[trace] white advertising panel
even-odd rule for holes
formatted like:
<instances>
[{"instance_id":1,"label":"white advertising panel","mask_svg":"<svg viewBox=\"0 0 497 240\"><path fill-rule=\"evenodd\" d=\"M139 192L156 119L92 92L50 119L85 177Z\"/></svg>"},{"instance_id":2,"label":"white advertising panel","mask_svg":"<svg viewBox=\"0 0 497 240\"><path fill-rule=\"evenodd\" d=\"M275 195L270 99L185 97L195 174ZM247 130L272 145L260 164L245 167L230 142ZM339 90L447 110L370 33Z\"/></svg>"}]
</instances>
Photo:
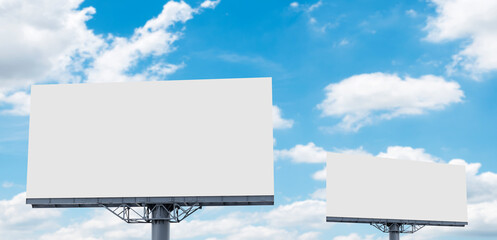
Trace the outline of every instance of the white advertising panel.
<instances>
[{"instance_id":1,"label":"white advertising panel","mask_svg":"<svg viewBox=\"0 0 497 240\"><path fill-rule=\"evenodd\" d=\"M31 112L30 119L27 194L28 199L53 198L179 197L198 196L274 196L272 117L272 97L271 78L235 79L110 83L47 85L33 85L31 92Z\"/></svg>"},{"instance_id":2,"label":"white advertising panel","mask_svg":"<svg viewBox=\"0 0 497 240\"><path fill-rule=\"evenodd\" d=\"M436 222L431 225L455 225L467 222L466 188L465 171L464 166L425 162L391 159L360 155L351 155L332 153L327 154L327 221L360 222L368 222L380 220L410 220L426 222Z\"/></svg>"}]
</instances>

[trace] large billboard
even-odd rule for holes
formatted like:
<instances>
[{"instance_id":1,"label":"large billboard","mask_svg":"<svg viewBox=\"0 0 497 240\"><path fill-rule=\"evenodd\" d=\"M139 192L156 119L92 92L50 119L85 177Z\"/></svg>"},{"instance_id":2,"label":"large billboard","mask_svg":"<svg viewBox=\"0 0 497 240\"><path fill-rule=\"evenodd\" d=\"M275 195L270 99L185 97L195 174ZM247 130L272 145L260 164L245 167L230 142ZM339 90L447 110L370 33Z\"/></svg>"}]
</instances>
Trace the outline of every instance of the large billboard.
<instances>
[{"instance_id":1,"label":"large billboard","mask_svg":"<svg viewBox=\"0 0 497 240\"><path fill-rule=\"evenodd\" d=\"M271 78L233 79L108 83L43 85L33 85L31 91L31 108L29 138L27 189L27 202L37 207L97 206L102 203L147 203L153 201L164 202L203 202L207 205L252 204L272 204L274 194L272 116L272 95Z\"/></svg>"},{"instance_id":2,"label":"large billboard","mask_svg":"<svg viewBox=\"0 0 497 240\"><path fill-rule=\"evenodd\" d=\"M334 222L393 223L452 226L462 226L467 224L466 182L464 166L426 162L391 159L362 155L352 155L333 153L327 153L327 179L326 183L327 211L327 221Z\"/></svg>"}]
</instances>

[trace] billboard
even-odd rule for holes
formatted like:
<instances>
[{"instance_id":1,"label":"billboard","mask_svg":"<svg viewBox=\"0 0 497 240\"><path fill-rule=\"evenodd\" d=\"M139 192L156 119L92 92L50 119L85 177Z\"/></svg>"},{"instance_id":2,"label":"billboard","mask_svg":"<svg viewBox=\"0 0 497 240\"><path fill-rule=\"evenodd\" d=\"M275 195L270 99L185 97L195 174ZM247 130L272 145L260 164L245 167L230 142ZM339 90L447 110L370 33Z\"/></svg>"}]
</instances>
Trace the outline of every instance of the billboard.
<instances>
[{"instance_id":1,"label":"billboard","mask_svg":"<svg viewBox=\"0 0 497 240\"><path fill-rule=\"evenodd\" d=\"M102 203L112 204L129 203L200 202L206 205L218 205L273 204L274 199L272 115L272 95L271 78L233 79L107 83L46 85L33 85L31 91L31 108L29 138L27 189L27 203L37 207L58 207L97 206Z\"/></svg>"},{"instance_id":2,"label":"billboard","mask_svg":"<svg viewBox=\"0 0 497 240\"><path fill-rule=\"evenodd\" d=\"M467 224L466 184L464 166L425 162L391 159L362 155L350 155L334 153L327 153L327 179L326 183L327 211L327 221L334 222L377 223L394 223L451 226L463 226Z\"/></svg>"}]
</instances>

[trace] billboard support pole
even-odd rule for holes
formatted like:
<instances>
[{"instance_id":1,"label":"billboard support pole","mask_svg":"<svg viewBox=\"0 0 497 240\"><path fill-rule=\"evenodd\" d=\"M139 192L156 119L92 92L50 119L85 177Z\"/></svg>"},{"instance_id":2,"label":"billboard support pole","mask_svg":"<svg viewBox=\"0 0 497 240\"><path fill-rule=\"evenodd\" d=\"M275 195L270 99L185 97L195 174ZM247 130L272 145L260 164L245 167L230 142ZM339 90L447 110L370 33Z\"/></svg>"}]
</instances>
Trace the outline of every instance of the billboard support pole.
<instances>
[{"instance_id":1,"label":"billboard support pole","mask_svg":"<svg viewBox=\"0 0 497 240\"><path fill-rule=\"evenodd\" d=\"M152 229L152 240L169 240L170 238L170 223L168 219L170 218L170 214L168 210L166 208L162 207L152 207L151 206L153 219L161 219L159 220L153 220L151 221Z\"/></svg>"},{"instance_id":2,"label":"billboard support pole","mask_svg":"<svg viewBox=\"0 0 497 240\"><path fill-rule=\"evenodd\" d=\"M395 223L394 223L390 225L389 226L389 240L400 240L400 233L399 224Z\"/></svg>"}]
</instances>

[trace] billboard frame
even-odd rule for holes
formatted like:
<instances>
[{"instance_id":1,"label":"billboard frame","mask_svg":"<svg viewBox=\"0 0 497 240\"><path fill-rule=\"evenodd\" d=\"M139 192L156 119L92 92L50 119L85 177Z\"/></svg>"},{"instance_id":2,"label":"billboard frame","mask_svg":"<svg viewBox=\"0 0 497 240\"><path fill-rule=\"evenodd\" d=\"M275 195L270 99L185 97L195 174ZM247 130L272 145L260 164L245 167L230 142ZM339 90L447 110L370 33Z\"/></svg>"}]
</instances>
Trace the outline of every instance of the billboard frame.
<instances>
[{"instance_id":1,"label":"billboard frame","mask_svg":"<svg viewBox=\"0 0 497 240\"><path fill-rule=\"evenodd\" d=\"M327 222L333 222L354 223L358 223L381 224L397 224L414 225L437 226L451 226L462 227L468 224L468 222L441 221L421 220L417 220L395 219L385 219L365 218L361 218L339 217L331 217L327 216L326 219Z\"/></svg>"},{"instance_id":2,"label":"billboard frame","mask_svg":"<svg viewBox=\"0 0 497 240\"><path fill-rule=\"evenodd\" d=\"M204 176L203 180L204 185L195 185L193 179L187 187L176 184L165 187L162 182L168 182L161 179L153 179L147 178L145 184L137 183L135 179L127 178L131 181L125 182L113 182L120 187L115 191L88 191L96 187L115 187L111 184L104 185L98 178L93 177L93 185L88 184L88 180L86 175L82 179L83 181L73 183L67 182L65 186L57 186L56 191L47 191L47 188L55 185L49 181L35 181L28 164L28 192L26 200L26 204L30 204L33 208L105 208L119 218L128 223L151 223L152 229L152 240L164 240L169 239L170 231L170 223L178 223L205 206L240 206L263 205L274 205L274 167L272 139L271 110L273 109L272 104L272 78L268 77L260 77L256 78L238 78L216 79L206 79L166 81L162 82L158 81L153 81L146 83L127 83L127 87L120 83L112 83L100 84L99 88L94 87L98 84L76 84L79 85L86 85L86 88L92 85L94 90L100 98L107 99L106 91L118 89L117 94L114 98L122 101L120 102L112 102L108 104L111 108L117 104L125 105L127 101L131 101L126 91L139 89L143 91L146 90L154 89L152 96L168 96L174 100L180 99L185 99L178 89L190 94L185 96L194 96L187 99L185 106L194 106L190 112L197 112L204 113L205 109L199 109L191 99L202 100L208 106L220 106L231 110L233 104L238 103L253 111L245 111L246 115L255 116L254 126L261 130L252 135L244 132L238 134L245 138L260 144L259 149L262 154L254 155L246 154L242 157L233 154L233 152L239 153L240 149L235 148L228 154L219 157L217 153L214 157L225 161L234 162L233 160L248 162L256 166L252 161L257 161L266 163L265 160L271 160L269 164L261 165L266 169L264 177L260 175L257 179L245 168L242 169L246 174L238 178L242 180L234 183L245 183L249 186L259 186L259 190L246 186L240 190L231 186L225 187L223 191L208 191L207 186L219 187L233 182L226 179L234 178L233 173L224 178L215 178L217 172L207 171L199 166L201 173L207 172L211 175ZM176 124L183 124L183 119L198 119L198 114L188 114L184 115L179 115L181 120L174 119L166 124L162 121L157 121L153 123L159 123L163 132L169 131L175 133L170 136L176 136L184 133L179 130L173 131L177 128L170 128ZM183 146L189 146L194 138L197 144L205 145L204 142L211 139L212 133L200 131L200 135L180 138L181 141L173 140ZM94 109L90 106L94 106L99 111L100 104L95 101L88 103L86 99L87 92L77 92L76 96L85 97L85 102L77 101L71 103L79 107L84 106L83 109ZM57 150L46 150L50 153L47 157L32 149L33 119L33 113L30 119L30 148L28 152L32 154L33 151L38 153L38 158L45 159L51 159L51 154ZM176 108L170 107L168 112L164 110L154 118L147 118L147 123L152 119L164 119L165 116L174 115L175 112L182 111L181 108ZM237 118L222 118L226 114L212 118L202 119L207 124L218 123L220 118L225 121L236 122ZM171 159L175 159L176 164L181 161L181 157L184 152L171 148L166 150L173 152L172 156L166 155ZM52 169L59 171L60 163L66 163L67 157L60 157L51 163ZM74 84L57 85L49 87L57 87L59 92L65 89L64 93L70 92L66 90L73 89ZM44 89L45 96L50 96L50 98L45 98L45 102L41 101L40 106L50 105L48 100L57 98L49 94L49 89ZM212 128L204 127L200 129L232 129L233 125L225 124L221 127L215 124ZM78 192L71 192L64 194L57 194L57 190L70 188L79 189ZM177 171L176 176L169 176L172 182L184 176L185 171ZM37 116L51 116L49 109L39 109ZM126 187L131 185L139 187L134 190L148 186L147 190L134 192ZM42 191L35 191L31 190L36 188L29 184L30 175L33 183L33 181L38 183L37 188L40 189L46 188ZM106 126L105 124L89 124L84 126L90 129ZM69 102L65 105L52 107L52 111L68 108ZM158 99L164 102L175 102L170 99L164 98L153 98L153 102L162 102L156 100ZM247 93L247 89L251 89L264 94L260 96ZM140 104L133 102L134 109L143 110ZM42 173L42 179L45 179L50 174L44 171L37 171ZM163 94L167 88L174 90L174 94ZM52 119L38 118L38 122L43 121L52 123ZM92 140L95 135L101 134L99 131L97 134L89 135L81 134ZM162 176L163 172L150 173L151 176ZM127 160L134 162L137 157L131 157L125 156ZM197 136L206 136L210 138L203 141ZM128 115L122 114L115 116L127 119ZM95 115L99 116L98 111L91 112L87 115ZM66 152L73 154L74 151L70 151L70 147L65 147ZM65 177L58 176L54 179L58 182ZM236 99L233 94L240 90L243 94L238 94ZM38 131L38 135L45 136L48 133ZM230 140L229 135L216 134ZM154 154L162 156L163 152L157 150ZM199 159L194 155L189 155L188 159ZM131 124L140 123L144 118L135 121ZM86 192L78 188L82 186L86 186ZM143 102L150 101L150 96L147 96ZM244 114L234 114L240 119ZM217 168L228 173L232 173L235 171L226 171L221 168ZM77 169L77 173L86 173L80 169ZM198 174L199 171L194 171L188 174ZM126 108L125 113L134 112ZM212 101L204 101L207 96ZM65 139L62 135L55 139ZM113 119L110 117L102 117L102 119ZM121 158L110 155L114 159L119 159ZM68 97L63 94L59 98L63 98ZM51 129L50 127L46 128L42 128L38 127L37 129ZM97 159L90 156L85 159ZM265 183L261 191L261 182ZM191 191L182 191L185 189L194 189ZM155 182L155 185L148 184L148 182ZM45 166L48 164L40 164L36 166ZM166 165L172 170L174 166ZM106 174L104 180L110 179ZM46 87L36 86L35 87L42 89ZM222 94L212 95L217 92L221 92ZM218 107L213 110L224 110ZM204 180L205 179L215 180L209 182ZM79 91L89 91L81 88ZM69 109L79 109L71 106ZM256 169L259 174L262 169ZM89 149L85 152L91 152L92 148ZM194 132L189 128L187 132ZM231 135L237 131L230 131ZM98 162L95 166L102 166ZM202 127L202 124L193 125ZM64 113L69 116L75 116L70 114ZM119 144L115 144L115 149L117 145L122 148ZM139 88L135 84L141 84ZM158 149L164 149L161 145ZM159 159L163 164L163 158ZM111 130L108 134L114 133ZM184 165L189 163L181 162ZM154 169L161 169L159 166ZM254 150L252 145L250 150ZM58 146L56 143L51 145ZM77 143L72 145L79 146ZM106 167L102 168L105 172ZM35 90L42 93L41 90ZM231 105L221 103L230 103ZM242 146L251 146L246 144ZM221 164L227 164L221 161ZM84 166L93 166L88 164ZM197 152L202 153L199 149ZM134 139L138 139L135 135ZM147 132L146 129L142 132ZM33 110L33 103L31 107Z\"/></svg>"},{"instance_id":3,"label":"billboard frame","mask_svg":"<svg viewBox=\"0 0 497 240\"><path fill-rule=\"evenodd\" d=\"M127 205L140 206L155 204L177 204L183 206L188 206L192 204L198 204L202 206L232 206L255 205L274 205L274 195L261 195L259 196L213 196L163 197L139 197L91 198L27 198L25 203L31 204L33 208L63 208L86 207L100 207L104 205L110 207L116 207L125 204Z\"/></svg>"}]
</instances>

